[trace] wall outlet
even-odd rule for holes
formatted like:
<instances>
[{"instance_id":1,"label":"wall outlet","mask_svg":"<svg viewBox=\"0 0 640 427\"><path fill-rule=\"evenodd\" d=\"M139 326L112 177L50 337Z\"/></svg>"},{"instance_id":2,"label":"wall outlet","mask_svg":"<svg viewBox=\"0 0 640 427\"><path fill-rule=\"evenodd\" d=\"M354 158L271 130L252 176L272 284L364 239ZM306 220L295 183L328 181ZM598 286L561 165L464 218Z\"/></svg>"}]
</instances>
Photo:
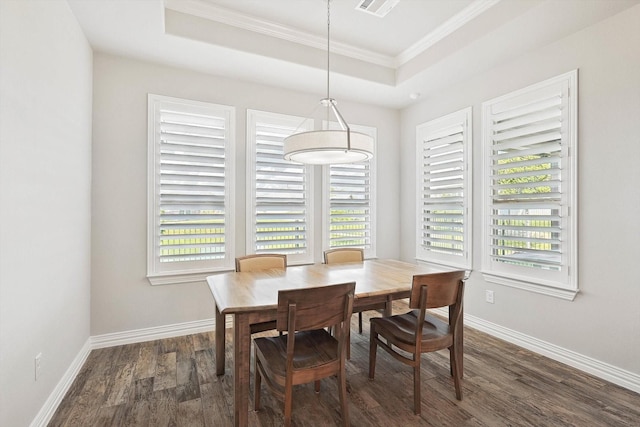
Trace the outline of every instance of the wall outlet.
<instances>
[{"instance_id":1,"label":"wall outlet","mask_svg":"<svg viewBox=\"0 0 640 427\"><path fill-rule=\"evenodd\" d=\"M494 291L490 290L486 290L485 293L485 299L487 303L489 303L493 304L494 302Z\"/></svg>"},{"instance_id":2,"label":"wall outlet","mask_svg":"<svg viewBox=\"0 0 640 427\"><path fill-rule=\"evenodd\" d=\"M40 353L35 356L34 362L34 366L35 370L34 372L36 381L38 380L41 373L42 361L42 353Z\"/></svg>"}]
</instances>

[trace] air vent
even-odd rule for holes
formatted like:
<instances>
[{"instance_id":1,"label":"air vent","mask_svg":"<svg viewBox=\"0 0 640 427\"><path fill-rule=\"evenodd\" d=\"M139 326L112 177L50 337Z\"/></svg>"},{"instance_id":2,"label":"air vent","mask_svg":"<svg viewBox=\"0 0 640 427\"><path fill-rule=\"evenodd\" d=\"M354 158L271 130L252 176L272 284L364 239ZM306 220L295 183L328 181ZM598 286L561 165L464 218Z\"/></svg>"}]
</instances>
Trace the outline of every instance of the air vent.
<instances>
[{"instance_id":1,"label":"air vent","mask_svg":"<svg viewBox=\"0 0 640 427\"><path fill-rule=\"evenodd\" d=\"M384 17L398 4L400 0L361 0L356 7L356 10L358 10L372 14L379 17Z\"/></svg>"}]
</instances>

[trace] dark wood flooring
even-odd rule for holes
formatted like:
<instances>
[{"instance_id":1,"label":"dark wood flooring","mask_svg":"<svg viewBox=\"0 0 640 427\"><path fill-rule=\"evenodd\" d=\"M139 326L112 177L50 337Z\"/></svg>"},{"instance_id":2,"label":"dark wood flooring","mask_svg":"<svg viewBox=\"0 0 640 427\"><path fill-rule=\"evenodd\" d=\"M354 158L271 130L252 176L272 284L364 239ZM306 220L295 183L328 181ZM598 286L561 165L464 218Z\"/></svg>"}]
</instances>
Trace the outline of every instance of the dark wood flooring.
<instances>
[{"instance_id":1,"label":"dark wood flooring","mask_svg":"<svg viewBox=\"0 0 640 427\"><path fill-rule=\"evenodd\" d=\"M465 329L464 399L456 401L446 351L423 355L422 374L422 416L414 416L412 405L412 375L410 369L379 350L375 381L368 380L368 320L365 312L365 332L359 336L354 315L351 360L347 363L351 422L352 426L536 426L607 426L640 426L640 395L472 329ZM192 335L95 350L90 355L53 417L49 426L229 426L233 424L233 387L231 349L227 346L226 374L220 377L215 376L214 333ZM332 426L340 424L339 403L335 379L323 380L321 394L315 395L312 384L299 386L294 396L293 419L294 426ZM251 426L278 426L282 424L283 405L262 387L262 410L255 412L250 401L249 422ZM394 312L405 310L401 303L394 308Z\"/></svg>"}]
</instances>

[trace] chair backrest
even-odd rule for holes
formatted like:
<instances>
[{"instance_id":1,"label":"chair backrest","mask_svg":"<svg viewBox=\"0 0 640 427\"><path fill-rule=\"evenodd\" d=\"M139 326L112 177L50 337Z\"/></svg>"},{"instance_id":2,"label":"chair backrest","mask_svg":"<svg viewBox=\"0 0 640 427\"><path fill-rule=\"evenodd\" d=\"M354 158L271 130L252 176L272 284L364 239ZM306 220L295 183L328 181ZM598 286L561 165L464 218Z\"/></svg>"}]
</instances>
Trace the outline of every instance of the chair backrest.
<instances>
[{"instance_id":1,"label":"chair backrest","mask_svg":"<svg viewBox=\"0 0 640 427\"><path fill-rule=\"evenodd\" d=\"M466 271L453 271L449 272L428 274L414 276L411 291L409 305L411 309L422 308L435 308L447 306L458 305L462 300ZM421 297L423 292L427 293L424 307L421 307ZM422 290L426 288L426 292Z\"/></svg>"},{"instance_id":2,"label":"chair backrest","mask_svg":"<svg viewBox=\"0 0 640 427\"><path fill-rule=\"evenodd\" d=\"M335 263L339 263L364 261L364 253L363 249L359 248L336 248L324 252L324 260L325 264Z\"/></svg>"},{"instance_id":3,"label":"chair backrest","mask_svg":"<svg viewBox=\"0 0 640 427\"><path fill-rule=\"evenodd\" d=\"M236 272L249 272L266 270L271 269L286 269L287 265L287 256L283 254L255 254L242 257L235 258Z\"/></svg>"},{"instance_id":4,"label":"chair backrest","mask_svg":"<svg viewBox=\"0 0 640 427\"><path fill-rule=\"evenodd\" d=\"M320 329L337 325L343 322L348 323L352 313L355 288L355 281L346 283L310 288L284 290L278 291L277 330L282 331L288 330L290 332ZM290 322L295 322L291 326Z\"/></svg>"}]
</instances>

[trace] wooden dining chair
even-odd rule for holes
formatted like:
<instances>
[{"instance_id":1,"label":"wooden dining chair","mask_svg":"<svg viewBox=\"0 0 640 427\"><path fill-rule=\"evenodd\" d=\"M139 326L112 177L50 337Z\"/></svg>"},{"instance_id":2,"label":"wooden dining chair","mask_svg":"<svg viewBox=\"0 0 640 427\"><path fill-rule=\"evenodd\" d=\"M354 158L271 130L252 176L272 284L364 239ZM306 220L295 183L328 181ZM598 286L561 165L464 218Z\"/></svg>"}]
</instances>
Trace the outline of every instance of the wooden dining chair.
<instances>
[{"instance_id":1,"label":"wooden dining chair","mask_svg":"<svg viewBox=\"0 0 640 427\"><path fill-rule=\"evenodd\" d=\"M252 272L268 270L285 270L287 266L287 256L284 254L254 254L240 257L235 259L236 272ZM268 321L250 325L251 333L263 332L276 329L276 321Z\"/></svg>"},{"instance_id":2,"label":"wooden dining chair","mask_svg":"<svg viewBox=\"0 0 640 427\"><path fill-rule=\"evenodd\" d=\"M320 392L320 380L327 377L337 376L339 393L342 410L342 418L344 427L350 425L346 389L346 376L345 369L349 322L352 312L355 287L355 282L334 285L278 291L277 326L278 331L287 331L287 335L254 338L254 409L259 410L261 379L265 378L265 383L275 396L284 401L284 426L291 426L293 386L311 382L315 382L315 391ZM337 332L332 336L326 328L333 328Z\"/></svg>"},{"instance_id":3,"label":"wooden dining chair","mask_svg":"<svg viewBox=\"0 0 640 427\"><path fill-rule=\"evenodd\" d=\"M353 262L364 262L364 251L360 248L335 248L337 249L326 250L324 253L324 260L325 264ZM377 303L355 309L354 313L358 313L358 329L360 334L362 334L363 328L363 317L362 312L365 311L375 310L382 311L386 308L386 303Z\"/></svg>"},{"instance_id":4,"label":"wooden dining chair","mask_svg":"<svg viewBox=\"0 0 640 427\"><path fill-rule=\"evenodd\" d=\"M450 272L420 275L414 275L409 303L409 307L414 310L405 314L379 318L372 318L370 322L370 345L369 378L374 380L377 348L379 346L388 352L396 359L403 363L413 367L414 389L414 413L421 414L420 374L421 354L449 348L451 372L454 382L456 398L462 401L463 351L463 300L465 271ZM448 322L426 313L426 309L442 307L449 307ZM404 354L396 349L404 350Z\"/></svg>"},{"instance_id":5,"label":"wooden dining chair","mask_svg":"<svg viewBox=\"0 0 640 427\"><path fill-rule=\"evenodd\" d=\"M262 271L270 269L276 269L285 270L287 266L287 256L284 254L254 254L245 256L235 259L236 272L247 272Z\"/></svg>"}]
</instances>

